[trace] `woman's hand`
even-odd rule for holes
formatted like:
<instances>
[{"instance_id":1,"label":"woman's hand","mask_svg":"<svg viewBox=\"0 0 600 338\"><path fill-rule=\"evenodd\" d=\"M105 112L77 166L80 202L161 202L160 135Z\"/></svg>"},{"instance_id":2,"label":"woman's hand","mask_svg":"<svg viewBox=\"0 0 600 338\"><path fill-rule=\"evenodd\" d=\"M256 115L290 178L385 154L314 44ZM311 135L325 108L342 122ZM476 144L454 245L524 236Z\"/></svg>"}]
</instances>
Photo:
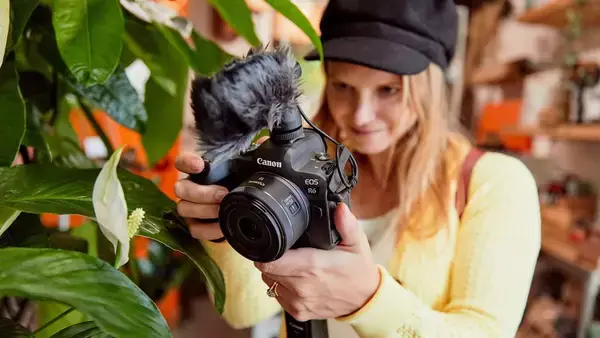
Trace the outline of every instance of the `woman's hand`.
<instances>
[{"instance_id":1,"label":"woman's hand","mask_svg":"<svg viewBox=\"0 0 600 338\"><path fill-rule=\"evenodd\" d=\"M203 240L214 240L222 238L223 235L217 222L209 223L201 223L197 219L214 219L218 218L218 213L219 205L222 199L228 192L226 188L215 185L202 186L185 178L178 181L175 185L175 194L180 200L177 205L177 212L184 218L190 229L191 235L195 238ZM204 169L204 160L199 156L192 153L187 153L179 156L176 160L175 165L178 170L188 174L199 173Z\"/></svg>"},{"instance_id":2,"label":"woman's hand","mask_svg":"<svg viewBox=\"0 0 600 338\"><path fill-rule=\"evenodd\" d=\"M370 299L377 290L380 280L380 273L373 260L366 236L359 228L356 219L345 204L340 203L335 211L335 221L336 227L342 238L342 242L335 249L327 251L310 248L302 248L289 250L279 259L273 262L265 263L255 263L256 267L263 273L263 279L268 286L272 286L275 281L279 283L276 289L278 295L277 299L284 309L297 320L304 321L315 319L327 319L348 315L362 308Z\"/></svg>"}]
</instances>

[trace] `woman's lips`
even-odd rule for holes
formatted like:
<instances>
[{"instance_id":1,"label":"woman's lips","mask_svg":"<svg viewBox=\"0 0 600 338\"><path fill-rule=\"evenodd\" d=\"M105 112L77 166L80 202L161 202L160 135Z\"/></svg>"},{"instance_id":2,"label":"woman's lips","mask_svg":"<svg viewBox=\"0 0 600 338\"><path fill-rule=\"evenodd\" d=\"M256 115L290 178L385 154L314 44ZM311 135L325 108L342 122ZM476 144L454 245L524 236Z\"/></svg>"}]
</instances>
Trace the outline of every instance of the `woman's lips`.
<instances>
[{"instance_id":1,"label":"woman's lips","mask_svg":"<svg viewBox=\"0 0 600 338\"><path fill-rule=\"evenodd\" d=\"M352 132L357 135L364 136L365 136L377 133L383 130L381 129L374 129L370 130L364 129L360 129L352 128Z\"/></svg>"}]
</instances>

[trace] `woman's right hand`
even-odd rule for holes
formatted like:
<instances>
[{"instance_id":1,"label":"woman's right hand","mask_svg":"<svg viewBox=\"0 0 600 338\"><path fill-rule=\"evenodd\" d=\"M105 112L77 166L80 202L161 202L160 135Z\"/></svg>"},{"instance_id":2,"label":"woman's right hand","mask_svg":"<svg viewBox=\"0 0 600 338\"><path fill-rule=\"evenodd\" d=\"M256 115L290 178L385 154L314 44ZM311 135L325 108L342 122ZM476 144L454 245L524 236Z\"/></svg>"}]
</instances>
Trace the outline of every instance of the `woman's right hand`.
<instances>
[{"instance_id":1,"label":"woman's right hand","mask_svg":"<svg viewBox=\"0 0 600 338\"><path fill-rule=\"evenodd\" d=\"M209 223L202 223L197 219L217 219L219 206L222 199L228 193L227 189L221 186L213 185L201 185L193 182L187 178L179 180L174 187L175 194L180 200L177 205L177 210L180 216L184 217L190 229L191 234L194 238L202 240L216 240L222 238L223 235L217 222ZM177 170L187 174L191 174L200 173L204 168L204 162L201 157L193 153L183 153L176 159L175 164Z\"/></svg>"}]
</instances>

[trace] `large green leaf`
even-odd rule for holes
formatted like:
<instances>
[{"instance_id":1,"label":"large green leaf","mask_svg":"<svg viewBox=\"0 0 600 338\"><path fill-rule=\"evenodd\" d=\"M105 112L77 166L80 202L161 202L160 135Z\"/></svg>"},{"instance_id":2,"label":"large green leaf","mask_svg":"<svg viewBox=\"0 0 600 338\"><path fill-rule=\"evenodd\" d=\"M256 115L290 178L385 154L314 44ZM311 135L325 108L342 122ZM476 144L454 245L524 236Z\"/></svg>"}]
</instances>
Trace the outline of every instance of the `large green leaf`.
<instances>
[{"instance_id":1,"label":"large green leaf","mask_svg":"<svg viewBox=\"0 0 600 338\"><path fill-rule=\"evenodd\" d=\"M79 214L93 218L92 193L95 180L99 173L100 169L83 169L61 168L50 165L31 165L8 168L0 168L0 204L27 212L34 213ZM222 312L225 300L225 288L222 274L219 268L206 252L201 244L190 235L182 220L176 213L176 203L160 191L153 182L122 169L118 174L126 197L129 213L138 207L144 209L145 216L140 228L140 235L151 238L171 248L187 255L203 273L206 278L208 286L214 295L217 311Z\"/></svg>"},{"instance_id":2,"label":"large green leaf","mask_svg":"<svg viewBox=\"0 0 600 338\"><path fill-rule=\"evenodd\" d=\"M93 321L85 321L66 328L55 334L50 338L108 338L112 336L105 334Z\"/></svg>"},{"instance_id":3,"label":"large green leaf","mask_svg":"<svg viewBox=\"0 0 600 338\"><path fill-rule=\"evenodd\" d=\"M278 12L287 18L292 22L306 34L314 45L318 52L322 61L323 56L322 44L318 34L310 22L302 12L298 8L292 1L288 0L264 0Z\"/></svg>"},{"instance_id":4,"label":"large green leaf","mask_svg":"<svg viewBox=\"0 0 600 338\"><path fill-rule=\"evenodd\" d=\"M73 78L67 77L68 83L78 94L82 96L94 106L101 109L111 116L112 119L124 126L143 134L145 130L145 126L147 119L147 113L143 104L137 92L130 82L123 68L118 67L106 82L102 84L97 84L89 87L85 87Z\"/></svg>"},{"instance_id":5,"label":"large green leaf","mask_svg":"<svg viewBox=\"0 0 600 338\"><path fill-rule=\"evenodd\" d=\"M166 322L155 303L146 296L130 279L106 262L86 254L67 250L20 248L5 248L0 250L0 294L16 296L25 296L32 299L52 300L72 306L91 318L104 332L121 338L132 337L171 337L170 332Z\"/></svg>"},{"instance_id":6,"label":"large green leaf","mask_svg":"<svg viewBox=\"0 0 600 338\"><path fill-rule=\"evenodd\" d=\"M36 333L35 338L50 338L60 331L83 322L89 321L88 317L77 310L73 310L48 326L47 326L40 332ZM47 323L71 308L71 307L57 302L49 301L37 301L37 315L39 319L39 323L42 325Z\"/></svg>"},{"instance_id":7,"label":"large green leaf","mask_svg":"<svg viewBox=\"0 0 600 338\"><path fill-rule=\"evenodd\" d=\"M13 338L29 337L31 333L27 329L15 322L7 318L0 316L0 337Z\"/></svg>"},{"instance_id":8,"label":"large green leaf","mask_svg":"<svg viewBox=\"0 0 600 338\"><path fill-rule=\"evenodd\" d=\"M183 124L185 97L189 74L189 67L183 54L173 47L155 26L138 21L130 18L126 23L126 44L133 53L148 66L151 72L151 78L146 82L144 103L148 116L146 131L142 136L142 140L149 165L152 166L166 154L172 146L179 135Z\"/></svg>"},{"instance_id":9,"label":"large green leaf","mask_svg":"<svg viewBox=\"0 0 600 338\"><path fill-rule=\"evenodd\" d=\"M7 45L9 29L10 29L10 3L8 0L0 1L0 68L2 65L4 60L4 56Z\"/></svg>"},{"instance_id":10,"label":"large green leaf","mask_svg":"<svg viewBox=\"0 0 600 338\"><path fill-rule=\"evenodd\" d=\"M126 29L124 37L125 46L125 50L137 59L140 59L148 67L155 82L161 86L167 92L172 95L175 95L177 90L176 85L170 75L170 68L174 65L173 62L183 62L180 60L173 60L173 56L176 51L171 46L166 44L165 38L161 35L157 28L153 25L144 23L139 20L131 19L126 19Z\"/></svg>"},{"instance_id":11,"label":"large green leaf","mask_svg":"<svg viewBox=\"0 0 600 338\"><path fill-rule=\"evenodd\" d=\"M0 206L0 237L8 229L19 215L21 212L18 210L12 209L4 206Z\"/></svg>"},{"instance_id":12,"label":"large green leaf","mask_svg":"<svg viewBox=\"0 0 600 338\"><path fill-rule=\"evenodd\" d=\"M149 165L152 166L166 154L173 145L179 135L183 125L183 121L185 98L187 79L187 68L185 62L172 65L173 78L178 75L177 92L172 96L151 77L146 84L145 91L145 103L149 118L146 131L142 138L142 142L147 155Z\"/></svg>"},{"instance_id":13,"label":"large green leaf","mask_svg":"<svg viewBox=\"0 0 600 338\"><path fill-rule=\"evenodd\" d=\"M53 0L52 8L53 12L53 26L59 51L70 70L80 84L85 87L96 84L101 84L107 81L118 65L120 58L124 26L124 20L118 0Z\"/></svg>"},{"instance_id":14,"label":"large green leaf","mask_svg":"<svg viewBox=\"0 0 600 338\"><path fill-rule=\"evenodd\" d=\"M208 0L210 4L212 4L219 13L223 19L225 21L241 36L245 38L252 46L257 46L261 43L255 32L251 12L245 0Z\"/></svg>"},{"instance_id":15,"label":"large green leaf","mask_svg":"<svg viewBox=\"0 0 600 338\"><path fill-rule=\"evenodd\" d=\"M14 161L25 132L26 127L25 112L25 107L18 83L18 75L13 63L5 63L0 69L0 104L1 108L0 119L0 166L10 166Z\"/></svg>"},{"instance_id":16,"label":"large green leaf","mask_svg":"<svg viewBox=\"0 0 600 338\"><path fill-rule=\"evenodd\" d=\"M15 45L17 45L20 40L23 33L26 25L33 11L37 6L41 0L12 0L11 3L12 6L11 11L11 32L8 40L7 47L7 52L13 49Z\"/></svg>"},{"instance_id":17,"label":"large green leaf","mask_svg":"<svg viewBox=\"0 0 600 338\"><path fill-rule=\"evenodd\" d=\"M189 68L183 55L173 48L165 38L156 30L148 30L146 35L153 38L153 45L161 51L153 54L153 63L162 65L153 67L159 70L157 75L153 72L145 87L145 98L144 102L148 115L148 120L146 131L142 137L142 141L147 154L148 162L151 167L166 154L175 142L181 131L183 125L185 98L189 75ZM171 92L165 85L166 80L174 85ZM162 71L168 68L168 72Z\"/></svg>"},{"instance_id":18,"label":"large green leaf","mask_svg":"<svg viewBox=\"0 0 600 338\"><path fill-rule=\"evenodd\" d=\"M180 33L164 25L156 24L156 26L171 45L180 51L183 55L192 69L197 73L204 75L210 75L220 69L231 57L228 53L224 52L220 47L213 42L204 39L194 31L192 33L192 39L195 45L193 49L181 35Z\"/></svg>"}]
</instances>

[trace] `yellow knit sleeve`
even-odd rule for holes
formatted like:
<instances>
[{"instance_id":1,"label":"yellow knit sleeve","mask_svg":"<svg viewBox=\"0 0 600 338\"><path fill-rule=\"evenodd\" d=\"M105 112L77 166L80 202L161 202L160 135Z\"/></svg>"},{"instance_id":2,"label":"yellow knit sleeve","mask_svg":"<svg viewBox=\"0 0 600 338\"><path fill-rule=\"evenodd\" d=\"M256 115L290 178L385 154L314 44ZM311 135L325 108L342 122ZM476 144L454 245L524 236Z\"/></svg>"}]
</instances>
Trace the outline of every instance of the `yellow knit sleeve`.
<instances>
[{"instance_id":1,"label":"yellow knit sleeve","mask_svg":"<svg viewBox=\"0 0 600 338\"><path fill-rule=\"evenodd\" d=\"M456 251L451 272L449 301L442 311L435 311L425 305L414 295L398 283L384 268L380 267L382 276L380 285L374 297L358 312L337 320L350 323L362 338L405 337L472 337L477 338L514 337L523 314L541 244L541 224L539 202L536 184L529 170L517 159L498 153L488 153L481 158L474 169L469 190L469 199L457 235Z\"/></svg>"},{"instance_id":2,"label":"yellow knit sleeve","mask_svg":"<svg viewBox=\"0 0 600 338\"><path fill-rule=\"evenodd\" d=\"M260 271L255 267L253 262L240 255L226 242L216 243L208 241L201 241L210 256L221 269L224 277L226 296L224 310L222 316L229 325L236 329L241 329L253 326L264 320L273 316L283 310L275 298L271 298L266 295L267 286L262 279Z\"/></svg>"}]
</instances>

